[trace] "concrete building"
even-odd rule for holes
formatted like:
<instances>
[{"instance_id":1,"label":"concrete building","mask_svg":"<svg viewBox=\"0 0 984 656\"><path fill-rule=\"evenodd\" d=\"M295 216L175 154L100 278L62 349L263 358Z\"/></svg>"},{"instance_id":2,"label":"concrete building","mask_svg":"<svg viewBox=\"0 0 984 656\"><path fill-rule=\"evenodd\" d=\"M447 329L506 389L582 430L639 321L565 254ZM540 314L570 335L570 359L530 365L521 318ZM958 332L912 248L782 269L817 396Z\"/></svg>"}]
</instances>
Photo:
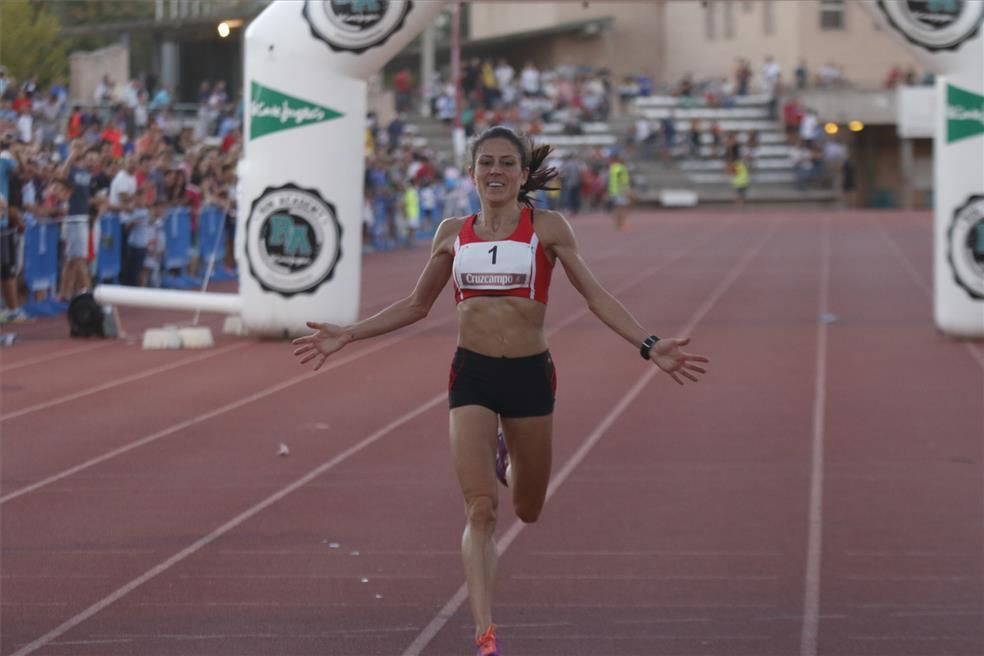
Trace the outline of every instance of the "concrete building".
<instances>
[{"instance_id":1,"label":"concrete building","mask_svg":"<svg viewBox=\"0 0 984 656\"><path fill-rule=\"evenodd\" d=\"M880 31L854 0L650 0L646 2L477 2L469 4L469 37L476 44L510 37L520 46L519 55L533 58L539 66L552 66L572 62L602 62L617 76L648 73L657 82L671 84L688 74L699 80L731 73L737 57L747 58L756 70L767 54L773 56L788 77L802 59L813 72L828 62L841 67L850 83L865 87L878 86L892 67L917 67L915 61L890 36Z\"/></svg>"},{"instance_id":2,"label":"concrete building","mask_svg":"<svg viewBox=\"0 0 984 656\"><path fill-rule=\"evenodd\" d=\"M646 75L655 82L656 93L670 93L686 75L696 82L733 75L738 57L748 60L754 75L750 92L760 90L762 62L770 55L781 67L783 84L793 85L793 71L803 62L809 73L810 87L799 94L801 102L818 110L821 120L841 123L860 119L867 127L848 139L856 163L861 205L927 206L930 201L932 146L930 139L900 140L896 133L896 91L883 88L890 69L911 70L921 79L924 72L898 42L878 27L855 0L651 0L647 2L478 2L468 5L468 40L464 46L466 54L484 55L490 48L520 67L527 58L543 69L567 64L606 67L616 82L626 75ZM823 65L842 70L843 81L834 88L817 88L813 83Z\"/></svg>"}]
</instances>

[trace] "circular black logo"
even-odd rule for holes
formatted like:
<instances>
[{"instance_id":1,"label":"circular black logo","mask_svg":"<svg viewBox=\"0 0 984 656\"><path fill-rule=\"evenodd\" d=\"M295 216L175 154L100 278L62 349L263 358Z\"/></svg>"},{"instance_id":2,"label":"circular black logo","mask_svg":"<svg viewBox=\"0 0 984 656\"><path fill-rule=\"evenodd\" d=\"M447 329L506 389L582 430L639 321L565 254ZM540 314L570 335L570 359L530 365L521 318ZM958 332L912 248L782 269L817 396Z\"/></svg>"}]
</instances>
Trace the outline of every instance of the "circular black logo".
<instances>
[{"instance_id":1,"label":"circular black logo","mask_svg":"<svg viewBox=\"0 0 984 656\"><path fill-rule=\"evenodd\" d=\"M975 300L984 300L984 195L974 195L955 211L954 218L948 233L948 258L956 283L961 287Z\"/></svg>"},{"instance_id":2,"label":"circular black logo","mask_svg":"<svg viewBox=\"0 0 984 656\"><path fill-rule=\"evenodd\" d=\"M958 19L962 9L962 2L955 0L907 0L904 4L910 18L916 23L921 24L924 28L932 30L942 30L954 24Z\"/></svg>"},{"instance_id":3,"label":"circular black logo","mask_svg":"<svg viewBox=\"0 0 984 656\"><path fill-rule=\"evenodd\" d=\"M878 0L878 5L890 24L910 42L931 51L954 50L976 34L984 17L984 3L961 0Z\"/></svg>"},{"instance_id":4,"label":"circular black logo","mask_svg":"<svg viewBox=\"0 0 984 656\"><path fill-rule=\"evenodd\" d=\"M360 53L373 47L381 45L395 32L401 28L406 16L412 8L412 0L306 0L302 13L308 22L313 35L328 44L333 50Z\"/></svg>"},{"instance_id":5,"label":"circular black logo","mask_svg":"<svg viewBox=\"0 0 984 656\"><path fill-rule=\"evenodd\" d=\"M341 240L342 230L333 204L324 200L317 191L289 184L279 187L266 189L253 203L246 224L246 254L251 272L263 288L289 297L299 293L312 293L324 282L331 279L341 255Z\"/></svg>"}]
</instances>

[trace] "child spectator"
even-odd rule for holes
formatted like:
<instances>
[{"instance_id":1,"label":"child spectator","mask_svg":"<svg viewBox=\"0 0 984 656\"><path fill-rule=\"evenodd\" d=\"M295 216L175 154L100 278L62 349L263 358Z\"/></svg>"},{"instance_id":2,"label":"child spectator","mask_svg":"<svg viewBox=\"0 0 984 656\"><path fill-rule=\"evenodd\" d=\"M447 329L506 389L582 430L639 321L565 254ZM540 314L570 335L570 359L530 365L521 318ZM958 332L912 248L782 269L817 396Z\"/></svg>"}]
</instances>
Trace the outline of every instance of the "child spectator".
<instances>
[{"instance_id":1,"label":"child spectator","mask_svg":"<svg viewBox=\"0 0 984 656\"><path fill-rule=\"evenodd\" d=\"M141 277L141 286L160 287L160 276L166 244L166 232L164 228L164 218L167 208L167 203L162 199L155 202L150 214L149 234Z\"/></svg>"},{"instance_id":2,"label":"child spectator","mask_svg":"<svg viewBox=\"0 0 984 656\"><path fill-rule=\"evenodd\" d=\"M150 180L145 180L139 187L134 202L134 208L127 216L127 224L129 228L127 254L122 266L121 280L122 284L134 286L145 286L147 279L145 265L149 244L153 235L151 210L156 205L155 186Z\"/></svg>"}]
</instances>

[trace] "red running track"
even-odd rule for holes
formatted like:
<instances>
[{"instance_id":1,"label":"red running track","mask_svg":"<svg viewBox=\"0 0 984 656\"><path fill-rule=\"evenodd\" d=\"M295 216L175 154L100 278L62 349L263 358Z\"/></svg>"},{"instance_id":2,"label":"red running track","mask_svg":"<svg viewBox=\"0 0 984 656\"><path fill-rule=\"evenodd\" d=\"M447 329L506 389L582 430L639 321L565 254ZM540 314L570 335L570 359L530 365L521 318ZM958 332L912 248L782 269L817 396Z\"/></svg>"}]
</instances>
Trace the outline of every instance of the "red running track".
<instances>
[{"instance_id":1,"label":"red running track","mask_svg":"<svg viewBox=\"0 0 984 656\"><path fill-rule=\"evenodd\" d=\"M547 320L560 377L553 484L544 517L536 526L518 525L503 496L499 529L500 563L496 615L507 656L548 656L982 656L984 646L984 344L951 341L937 334L931 322L931 219L923 213L637 213L630 232L616 233L604 217L581 217L574 222L585 258L601 281L658 333L691 332L695 350L713 358L711 372L700 385L677 388L592 316L558 270ZM69 340L63 318L18 326L18 344L0 352L2 456L0 487L0 654L61 656L452 655L473 653L458 547L464 517L446 446L446 374L456 335L448 291L427 320L401 332L348 347L316 375L296 365L285 343L223 337L208 351L146 352L137 343ZM405 293L428 255L421 247L364 258L364 308L372 312ZM122 317L129 334L189 316L126 309Z\"/></svg>"}]
</instances>

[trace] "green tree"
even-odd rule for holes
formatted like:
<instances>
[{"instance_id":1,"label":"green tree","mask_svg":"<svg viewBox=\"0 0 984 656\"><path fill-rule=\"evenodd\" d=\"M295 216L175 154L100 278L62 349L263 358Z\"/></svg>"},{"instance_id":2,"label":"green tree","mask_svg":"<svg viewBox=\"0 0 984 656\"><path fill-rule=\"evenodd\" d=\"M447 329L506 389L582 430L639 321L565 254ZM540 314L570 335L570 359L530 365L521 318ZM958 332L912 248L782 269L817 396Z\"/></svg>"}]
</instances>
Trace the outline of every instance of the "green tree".
<instances>
[{"instance_id":1,"label":"green tree","mask_svg":"<svg viewBox=\"0 0 984 656\"><path fill-rule=\"evenodd\" d=\"M64 40L59 37L60 27L59 20L42 6L29 0L1 0L0 5L0 62L7 67L10 76L22 80L37 74L39 85L46 85L55 78L66 73L68 63Z\"/></svg>"}]
</instances>

